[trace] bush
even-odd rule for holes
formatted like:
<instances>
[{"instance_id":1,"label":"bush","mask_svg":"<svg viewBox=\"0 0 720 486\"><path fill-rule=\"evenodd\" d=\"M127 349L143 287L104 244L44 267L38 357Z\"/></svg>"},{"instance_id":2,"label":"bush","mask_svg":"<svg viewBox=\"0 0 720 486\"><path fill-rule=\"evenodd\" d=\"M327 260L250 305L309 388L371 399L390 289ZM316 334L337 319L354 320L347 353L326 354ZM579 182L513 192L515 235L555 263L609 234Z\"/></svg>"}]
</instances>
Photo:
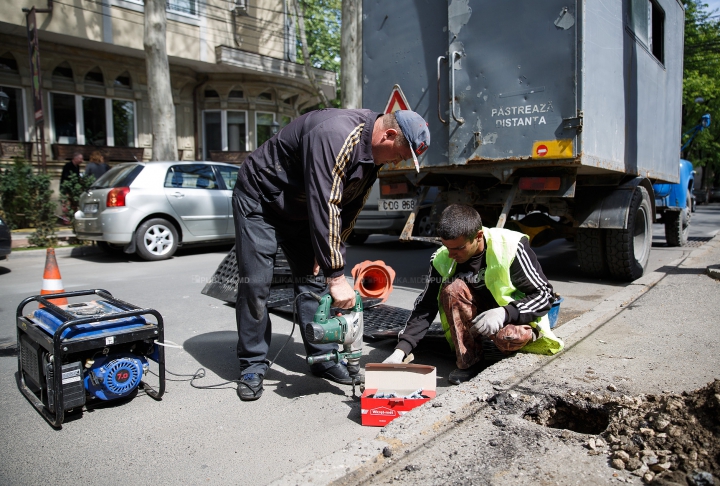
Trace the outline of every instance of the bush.
<instances>
[{"instance_id":1,"label":"bush","mask_svg":"<svg viewBox=\"0 0 720 486\"><path fill-rule=\"evenodd\" d=\"M44 174L36 174L28 163L23 158L15 158L12 167L0 171L0 211L8 225L12 229L32 227L37 230L29 239L30 244L37 246L51 246L56 243L55 232L55 203L51 202L50 177Z\"/></svg>"},{"instance_id":2,"label":"bush","mask_svg":"<svg viewBox=\"0 0 720 486\"><path fill-rule=\"evenodd\" d=\"M74 214L79 208L79 199L82 193L86 191L91 186L95 180L95 176L79 177L73 173L61 184L60 189L61 194L60 199L62 210L63 218L66 222L70 222L74 221Z\"/></svg>"}]
</instances>

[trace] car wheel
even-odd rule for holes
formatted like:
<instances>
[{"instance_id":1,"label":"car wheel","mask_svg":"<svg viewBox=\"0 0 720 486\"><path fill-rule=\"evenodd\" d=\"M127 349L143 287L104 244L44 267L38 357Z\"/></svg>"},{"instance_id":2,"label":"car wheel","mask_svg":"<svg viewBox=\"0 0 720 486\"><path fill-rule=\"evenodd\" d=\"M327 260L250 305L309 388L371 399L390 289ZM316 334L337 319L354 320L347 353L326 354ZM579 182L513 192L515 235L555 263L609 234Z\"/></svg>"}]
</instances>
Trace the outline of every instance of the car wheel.
<instances>
[{"instance_id":1,"label":"car wheel","mask_svg":"<svg viewBox=\"0 0 720 486\"><path fill-rule=\"evenodd\" d=\"M369 236L369 234L358 234L353 231L348 238L347 241L350 245L361 245L365 243Z\"/></svg>"},{"instance_id":2,"label":"car wheel","mask_svg":"<svg viewBox=\"0 0 720 486\"><path fill-rule=\"evenodd\" d=\"M171 257L177 249L178 245L178 234L173 224L162 218L153 218L142 223L138 228L136 232L136 239L137 253L142 259L150 261L164 260Z\"/></svg>"},{"instance_id":3,"label":"car wheel","mask_svg":"<svg viewBox=\"0 0 720 486\"><path fill-rule=\"evenodd\" d=\"M430 237L436 236L435 231L435 224L431 222L431 213L430 208L419 211L413 229L413 236Z\"/></svg>"}]
</instances>

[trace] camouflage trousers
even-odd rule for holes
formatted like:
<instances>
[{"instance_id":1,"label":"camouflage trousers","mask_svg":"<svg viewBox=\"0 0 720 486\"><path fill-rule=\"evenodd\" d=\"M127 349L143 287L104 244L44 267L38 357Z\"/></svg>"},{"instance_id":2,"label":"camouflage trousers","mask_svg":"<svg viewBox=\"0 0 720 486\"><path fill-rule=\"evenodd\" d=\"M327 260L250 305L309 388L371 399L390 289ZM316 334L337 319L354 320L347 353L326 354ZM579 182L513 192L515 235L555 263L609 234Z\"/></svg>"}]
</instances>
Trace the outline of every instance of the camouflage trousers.
<instances>
[{"instance_id":1,"label":"camouflage trousers","mask_svg":"<svg viewBox=\"0 0 720 486\"><path fill-rule=\"evenodd\" d=\"M440 301L448 322L456 353L456 366L461 369L466 369L483 359L483 339L491 339L503 353L510 353L518 350L533 339L534 335L531 327L527 325L506 324L498 333L487 338L480 336L475 336L471 333L472 319L482 312L489 309L478 309L472 293L464 281L457 279L444 285L440 294Z\"/></svg>"}]
</instances>

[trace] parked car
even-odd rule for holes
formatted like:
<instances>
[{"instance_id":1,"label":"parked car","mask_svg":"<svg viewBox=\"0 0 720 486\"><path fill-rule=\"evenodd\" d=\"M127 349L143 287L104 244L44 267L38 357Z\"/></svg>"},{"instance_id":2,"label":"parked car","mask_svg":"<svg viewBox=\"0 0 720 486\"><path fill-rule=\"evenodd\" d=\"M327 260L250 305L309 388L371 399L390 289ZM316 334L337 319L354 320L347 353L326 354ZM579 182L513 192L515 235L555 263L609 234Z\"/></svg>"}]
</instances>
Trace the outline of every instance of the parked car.
<instances>
[{"instance_id":1,"label":"parked car","mask_svg":"<svg viewBox=\"0 0 720 486\"><path fill-rule=\"evenodd\" d=\"M708 197L708 201L711 202L716 202L720 201L720 187L714 187L709 190Z\"/></svg>"},{"instance_id":2,"label":"parked car","mask_svg":"<svg viewBox=\"0 0 720 486\"><path fill-rule=\"evenodd\" d=\"M11 252L12 243L11 238L11 233L9 228L5 222L0 217L0 260L7 259Z\"/></svg>"},{"instance_id":3,"label":"parked car","mask_svg":"<svg viewBox=\"0 0 720 486\"><path fill-rule=\"evenodd\" d=\"M403 181L386 185L393 194L384 195L381 197L379 179L373 186L363 209L358 216L353 231L348 239L348 243L356 245L363 244L371 234L400 235L414 206L414 199L417 189L413 184ZM435 237L435 226L430 217L430 206L437 193L437 188L432 188L423 202L417 216L413 231L413 236Z\"/></svg>"},{"instance_id":4,"label":"parked car","mask_svg":"<svg viewBox=\"0 0 720 486\"><path fill-rule=\"evenodd\" d=\"M214 242L234 239L231 198L239 167L228 164L203 162L153 162L149 163L129 163L115 166L102 176L80 197L79 208L75 215L74 230L78 239L95 241L102 248L108 251L123 251L127 253L136 253L145 260L163 260L171 257L180 245L188 243Z\"/></svg>"},{"instance_id":5,"label":"parked car","mask_svg":"<svg viewBox=\"0 0 720 486\"><path fill-rule=\"evenodd\" d=\"M697 189L697 188L693 190L693 194L695 198L695 203L700 205L708 203L708 192L710 192L706 189Z\"/></svg>"}]
</instances>

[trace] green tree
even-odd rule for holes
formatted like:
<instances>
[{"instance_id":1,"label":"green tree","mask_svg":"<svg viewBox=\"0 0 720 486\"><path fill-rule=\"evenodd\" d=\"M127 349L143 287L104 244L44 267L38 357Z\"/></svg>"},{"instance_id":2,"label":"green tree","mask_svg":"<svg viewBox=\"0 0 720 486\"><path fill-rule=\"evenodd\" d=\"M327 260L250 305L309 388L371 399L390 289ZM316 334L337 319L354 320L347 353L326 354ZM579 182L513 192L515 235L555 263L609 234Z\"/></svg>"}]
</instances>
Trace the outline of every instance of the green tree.
<instances>
[{"instance_id":1,"label":"green tree","mask_svg":"<svg viewBox=\"0 0 720 486\"><path fill-rule=\"evenodd\" d=\"M24 159L16 158L12 166L0 171L0 212L11 229L32 227L36 230L29 238L30 244L34 246L51 246L56 243L55 230L55 214L56 204L51 201L50 176L43 174L36 174L28 163Z\"/></svg>"},{"instance_id":2,"label":"green tree","mask_svg":"<svg viewBox=\"0 0 720 486\"><path fill-rule=\"evenodd\" d=\"M62 212L65 220L69 222L73 222L75 213L79 208L79 200L82 193L89 189L95 180L95 176L80 177L75 174L70 174L67 180L63 182L60 188L60 200L62 208Z\"/></svg>"},{"instance_id":3,"label":"green tree","mask_svg":"<svg viewBox=\"0 0 720 486\"><path fill-rule=\"evenodd\" d=\"M341 15L341 0L296 0L300 9L300 13L303 17L310 60L313 67L331 71L339 75L340 71ZM339 107L341 98L339 84L336 99L330 101L331 107ZM298 60L303 60L301 40L298 37Z\"/></svg>"},{"instance_id":4,"label":"green tree","mask_svg":"<svg viewBox=\"0 0 720 486\"><path fill-rule=\"evenodd\" d=\"M709 185L713 185L713 181L706 178L711 173L720 173L720 109L720 46L720 21L717 12L708 11L708 6L700 0L685 0L685 28L682 130L684 134L682 142L686 142L690 135L685 134L698 124L703 114L710 113L714 120L710 127L696 136L691 145L682 155L696 166L705 168L704 174L705 182ZM700 188L700 181L696 181L696 186Z\"/></svg>"}]
</instances>

